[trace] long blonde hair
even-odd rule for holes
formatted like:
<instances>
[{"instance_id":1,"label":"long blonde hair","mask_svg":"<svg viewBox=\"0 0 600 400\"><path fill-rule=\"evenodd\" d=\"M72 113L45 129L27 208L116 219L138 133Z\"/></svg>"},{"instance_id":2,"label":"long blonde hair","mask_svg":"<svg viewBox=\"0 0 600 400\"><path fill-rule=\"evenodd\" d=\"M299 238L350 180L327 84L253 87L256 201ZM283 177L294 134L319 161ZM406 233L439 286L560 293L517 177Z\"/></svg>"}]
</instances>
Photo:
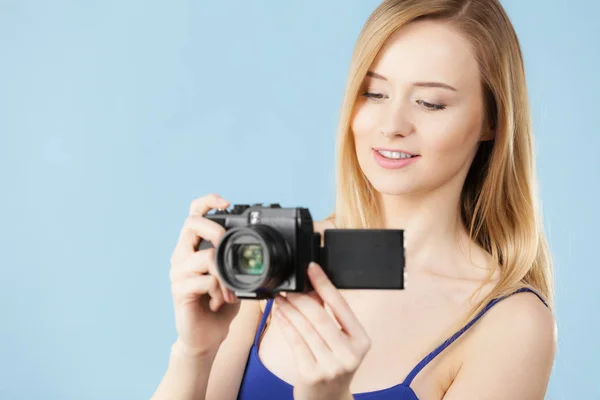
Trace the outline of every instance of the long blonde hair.
<instances>
[{"instance_id":1,"label":"long blonde hair","mask_svg":"<svg viewBox=\"0 0 600 400\"><path fill-rule=\"evenodd\" d=\"M529 287L539 293L552 307L553 301L553 283L552 262L544 234L537 194L533 140L523 60L518 39L510 20L498 0L386 0L372 13L359 35L351 61L347 85L342 104L338 134L336 175L337 182L335 211L330 217L337 228L373 228L382 226L382 216L376 191L361 171L357 158L351 124L357 98L367 72L381 49L393 33L414 20L431 19L449 22L468 38L476 55L482 82L487 123L495 132L495 140L481 143L465 181L461 196L461 218L472 239L490 253L500 267L500 278L490 293L472 308L462 323L472 318L492 299L504 296L521 287Z\"/></svg>"}]
</instances>

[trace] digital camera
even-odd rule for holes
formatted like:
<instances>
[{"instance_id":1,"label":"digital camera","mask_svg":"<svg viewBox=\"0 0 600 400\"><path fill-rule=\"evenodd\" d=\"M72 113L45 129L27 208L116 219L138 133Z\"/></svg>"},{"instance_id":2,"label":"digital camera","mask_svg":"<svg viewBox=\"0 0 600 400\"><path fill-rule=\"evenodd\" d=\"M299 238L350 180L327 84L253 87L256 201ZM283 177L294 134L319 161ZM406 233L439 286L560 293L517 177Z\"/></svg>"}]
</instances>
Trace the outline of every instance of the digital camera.
<instances>
[{"instance_id":1,"label":"digital camera","mask_svg":"<svg viewBox=\"0 0 600 400\"><path fill-rule=\"evenodd\" d=\"M249 205L237 204L228 210L216 210L205 217L220 224L226 231L220 242L216 244L215 258L219 278L224 285L236 293L239 299L259 299L270 298L279 292L306 292L313 289L307 274L307 268L311 260L319 263L332 283L339 289L404 289L405 252L403 230L389 229L329 229L324 231L323 246L321 246L321 234L314 231L312 216L307 208L283 208L278 204L259 204ZM196 250L214 247L209 241L201 240Z\"/></svg>"}]
</instances>

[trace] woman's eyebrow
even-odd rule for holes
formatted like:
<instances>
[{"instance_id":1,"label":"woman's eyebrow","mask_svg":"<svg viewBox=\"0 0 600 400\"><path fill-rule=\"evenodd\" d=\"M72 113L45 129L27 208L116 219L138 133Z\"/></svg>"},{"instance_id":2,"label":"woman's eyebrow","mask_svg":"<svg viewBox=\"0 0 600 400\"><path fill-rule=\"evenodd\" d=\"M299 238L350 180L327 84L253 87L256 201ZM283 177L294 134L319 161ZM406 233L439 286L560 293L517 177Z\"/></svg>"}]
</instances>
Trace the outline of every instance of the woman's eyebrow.
<instances>
[{"instance_id":1,"label":"woman's eyebrow","mask_svg":"<svg viewBox=\"0 0 600 400\"><path fill-rule=\"evenodd\" d=\"M420 87L436 87L445 89L457 92L458 90L450 85L440 82L427 81L425 82L417 82L413 83L413 86ZM382 80L387 81L387 78L379 74L372 71L368 71L366 76L373 78Z\"/></svg>"}]
</instances>

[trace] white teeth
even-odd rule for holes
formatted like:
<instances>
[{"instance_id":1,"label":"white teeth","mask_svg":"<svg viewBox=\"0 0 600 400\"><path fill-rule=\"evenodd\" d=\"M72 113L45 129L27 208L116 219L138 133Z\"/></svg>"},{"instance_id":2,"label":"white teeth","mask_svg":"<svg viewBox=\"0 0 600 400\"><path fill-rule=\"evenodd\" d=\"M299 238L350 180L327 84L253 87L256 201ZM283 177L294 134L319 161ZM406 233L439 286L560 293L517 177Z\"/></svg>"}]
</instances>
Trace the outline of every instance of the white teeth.
<instances>
[{"instance_id":1,"label":"white teeth","mask_svg":"<svg viewBox=\"0 0 600 400\"><path fill-rule=\"evenodd\" d=\"M393 151L378 150L378 153L387 158L394 159L398 159L409 158L413 157L411 155L406 153Z\"/></svg>"}]
</instances>

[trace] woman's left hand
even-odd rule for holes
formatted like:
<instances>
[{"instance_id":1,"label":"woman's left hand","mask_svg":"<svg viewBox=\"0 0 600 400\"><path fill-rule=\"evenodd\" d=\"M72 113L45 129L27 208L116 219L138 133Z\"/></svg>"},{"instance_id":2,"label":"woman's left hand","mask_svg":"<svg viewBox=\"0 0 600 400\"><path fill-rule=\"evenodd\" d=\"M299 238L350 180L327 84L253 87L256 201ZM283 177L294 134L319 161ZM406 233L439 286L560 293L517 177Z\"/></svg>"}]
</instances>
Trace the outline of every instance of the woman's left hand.
<instances>
[{"instance_id":1,"label":"woman's left hand","mask_svg":"<svg viewBox=\"0 0 600 400\"><path fill-rule=\"evenodd\" d=\"M318 400L323 399L332 400L353 399L350 389L350 384L355 373L371 345L370 339L346 301L330 281L319 265L313 263L308 269L308 275L315 291L308 294L288 292L287 299L279 294L275 300L274 316L278 321L283 333L293 352L297 369L297 375L294 387L294 399L299 400ZM328 305L341 328L336 323L324 308L324 302Z\"/></svg>"}]
</instances>

